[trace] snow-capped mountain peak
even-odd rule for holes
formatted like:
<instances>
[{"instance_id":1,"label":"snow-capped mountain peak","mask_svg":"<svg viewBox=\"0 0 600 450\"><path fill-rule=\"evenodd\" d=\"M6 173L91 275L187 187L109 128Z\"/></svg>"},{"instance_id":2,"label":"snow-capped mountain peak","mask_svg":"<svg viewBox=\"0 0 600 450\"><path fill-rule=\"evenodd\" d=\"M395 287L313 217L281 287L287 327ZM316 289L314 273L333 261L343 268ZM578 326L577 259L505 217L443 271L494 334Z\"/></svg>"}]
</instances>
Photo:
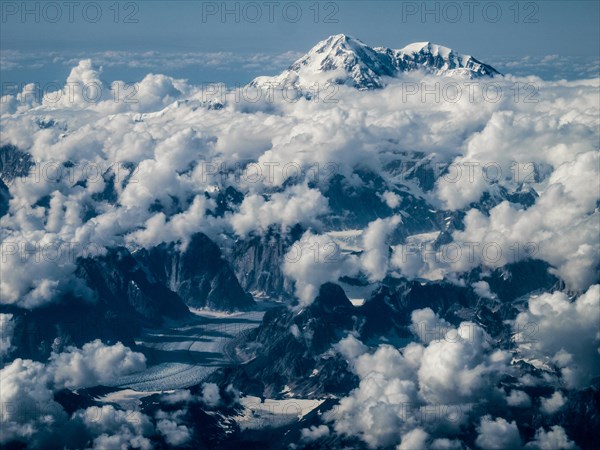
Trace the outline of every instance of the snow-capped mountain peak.
<instances>
[{"instance_id":1,"label":"snow-capped mountain peak","mask_svg":"<svg viewBox=\"0 0 600 450\"><path fill-rule=\"evenodd\" d=\"M333 35L324 40L319 42L309 51L309 54L314 52L321 53L326 49L349 48L367 47L367 45L360 40L348 35L342 34L336 34L338 35Z\"/></svg>"},{"instance_id":2,"label":"snow-capped mountain peak","mask_svg":"<svg viewBox=\"0 0 600 450\"><path fill-rule=\"evenodd\" d=\"M447 58L453 50L447 47L426 41L427 42L418 42L410 44L399 50L403 53L407 54L414 53L427 52L437 56L438 55L442 56Z\"/></svg>"},{"instance_id":3,"label":"snow-capped mountain peak","mask_svg":"<svg viewBox=\"0 0 600 450\"><path fill-rule=\"evenodd\" d=\"M419 42L410 44L399 50L393 50L404 71L424 69L437 75L458 75L467 76L471 78L482 76L491 76L500 75L500 73L492 67L481 62L469 55L462 55L447 47L429 42Z\"/></svg>"},{"instance_id":4,"label":"snow-capped mountain peak","mask_svg":"<svg viewBox=\"0 0 600 450\"><path fill-rule=\"evenodd\" d=\"M395 50L382 47L372 48L360 40L344 34L337 34L319 42L306 54L295 62L283 73L274 77L257 77L250 85L259 87L272 86L288 88L309 89L317 83L331 83L348 85L361 90L383 88L386 84L386 77L395 77L404 72L422 70L428 73L443 76L465 76L469 78L500 75L495 69L467 55L461 55L449 48L429 42L420 42L411 44L399 50Z\"/></svg>"},{"instance_id":5,"label":"snow-capped mountain peak","mask_svg":"<svg viewBox=\"0 0 600 450\"><path fill-rule=\"evenodd\" d=\"M258 77L250 85L260 87L271 86L291 88L309 89L317 84L330 83L350 85L359 89L371 89L384 87L381 76L394 76L396 71L390 58L386 55L370 47L358 39L339 33L319 42L306 54L291 65L288 69L278 76L272 77Z\"/></svg>"}]
</instances>

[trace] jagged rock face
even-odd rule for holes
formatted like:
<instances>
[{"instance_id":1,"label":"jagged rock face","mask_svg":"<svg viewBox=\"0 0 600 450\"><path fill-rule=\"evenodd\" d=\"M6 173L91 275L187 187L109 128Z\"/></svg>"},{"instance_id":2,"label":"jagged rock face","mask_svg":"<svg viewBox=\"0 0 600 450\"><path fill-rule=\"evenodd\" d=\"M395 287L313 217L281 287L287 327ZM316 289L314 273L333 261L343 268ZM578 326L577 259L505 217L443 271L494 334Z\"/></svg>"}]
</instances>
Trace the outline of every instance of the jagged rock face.
<instances>
[{"instance_id":1,"label":"jagged rock face","mask_svg":"<svg viewBox=\"0 0 600 450\"><path fill-rule=\"evenodd\" d=\"M600 429L600 390L598 382L593 386L569 396L567 405L560 414L559 422L568 432L582 448L594 448L597 444L597 432L592 431Z\"/></svg>"},{"instance_id":2,"label":"jagged rock face","mask_svg":"<svg viewBox=\"0 0 600 450\"><path fill-rule=\"evenodd\" d=\"M564 286L557 277L549 272L550 266L545 262L538 260L526 260L510 264L502 268L494 270L490 275L481 278L488 283L492 291L503 301L510 301L523 296L529 293L539 291L549 291L564 288Z\"/></svg>"},{"instance_id":3,"label":"jagged rock face","mask_svg":"<svg viewBox=\"0 0 600 450\"><path fill-rule=\"evenodd\" d=\"M510 330L503 322L495 302L480 298L468 287L455 285L448 282L439 282L423 284L417 281L387 279L356 311L356 315L360 318L357 330L363 342L377 344L383 337L400 348L416 338L410 328L412 311L429 307L439 316L456 326L463 321L472 321L482 326L492 337L500 339L509 336ZM518 312L513 307L510 312L513 319Z\"/></svg>"},{"instance_id":4,"label":"jagged rock face","mask_svg":"<svg viewBox=\"0 0 600 450\"><path fill-rule=\"evenodd\" d=\"M353 329L355 320L352 315L354 308L340 287L334 284L328 283L322 286L318 296L312 304L300 312L291 310L286 307L272 309L266 313L260 326L249 334L238 348L238 353L252 359L245 364L229 368L214 374L211 378L222 383L232 383L236 386L243 386L245 392L260 396L277 397L287 384L295 393L316 395L328 393L345 392L356 384L355 377L348 371L346 362L332 355L322 356L332 345L346 335L347 331Z\"/></svg>"},{"instance_id":5,"label":"jagged rock face","mask_svg":"<svg viewBox=\"0 0 600 450\"><path fill-rule=\"evenodd\" d=\"M62 294L51 303L31 311L2 304L1 311L14 314L16 322L14 337L14 346L18 351L11 356L43 360L48 357L51 351L60 351L70 344L80 346L97 338L101 339L105 342L122 342L130 345L134 345L134 338L144 326L156 326L161 324L165 318L178 319L185 318L190 312L179 296L148 276L147 272L131 255L125 248L115 248L108 251L106 255L99 257L78 259L75 272L80 284L78 290Z\"/></svg>"},{"instance_id":6,"label":"jagged rock face","mask_svg":"<svg viewBox=\"0 0 600 450\"><path fill-rule=\"evenodd\" d=\"M333 177L325 188L323 193L327 199L332 212L329 216L324 219L325 223L333 229L356 228L364 228L372 221L380 217L390 216L393 212L382 200L379 194L387 189L382 178L371 172L357 172L363 182L358 186L349 182L343 175L337 175Z\"/></svg>"},{"instance_id":7,"label":"jagged rock face","mask_svg":"<svg viewBox=\"0 0 600 450\"><path fill-rule=\"evenodd\" d=\"M30 154L19 150L16 146L9 144L0 147L0 179L4 184L9 185L17 177L27 176L35 163Z\"/></svg>"},{"instance_id":8,"label":"jagged rock face","mask_svg":"<svg viewBox=\"0 0 600 450\"><path fill-rule=\"evenodd\" d=\"M318 187L327 199L331 213L321 219L326 227L331 230L364 229L371 222L379 218L400 214L402 221L394 231L393 242L402 242L403 238L415 234L437 231L445 232L448 239L453 231L461 228L464 211L447 211L437 208L431 204L428 195L434 187L438 177L444 173L440 166L436 171L435 164L426 155L402 153L397 161L391 161L384 164L382 174L363 168L355 168L351 181L339 173ZM525 209L534 204L537 194L534 189L522 186L513 192L495 183L480 199L468 206L486 212L504 201L509 201L523 206ZM393 209L388 206L381 195L387 191L392 192L399 197L399 205Z\"/></svg>"},{"instance_id":9,"label":"jagged rock face","mask_svg":"<svg viewBox=\"0 0 600 450\"><path fill-rule=\"evenodd\" d=\"M421 42L409 45L399 50L393 50L390 52L397 68L397 70L404 71L418 70L424 68L439 74L461 72L469 76L493 76L501 74L492 67L482 63L476 59L470 56L457 54L454 50L435 44L428 42Z\"/></svg>"},{"instance_id":10,"label":"jagged rock face","mask_svg":"<svg viewBox=\"0 0 600 450\"><path fill-rule=\"evenodd\" d=\"M364 342L375 345L383 341L400 346L416 339L410 328L412 310L428 307L452 323L457 324L464 320L473 320L491 331L492 336L499 338L507 333L500 318L468 288L445 283L422 285L418 282L402 280L391 286L382 286L360 307L354 307L338 285L327 283L321 287L319 294L311 305L300 311L294 311L287 308L276 308L266 313L260 326L246 337L238 347L238 352L251 360L245 364L216 373L213 377L215 381L232 383L252 394L276 397L286 385L297 395L342 392L353 387L356 380L343 360L336 355L327 352L331 346L352 331ZM468 317L464 317L464 308L472 312Z\"/></svg>"},{"instance_id":11,"label":"jagged rock face","mask_svg":"<svg viewBox=\"0 0 600 450\"><path fill-rule=\"evenodd\" d=\"M439 224L435 213L423 198L416 195L408 189L387 186L382 177L370 171L358 170L354 172L361 180L360 186L350 182L341 175L337 175L331 179L328 185L323 188L323 195L327 198L331 213L322 220L326 226L333 230L346 229L363 229L371 222L382 217L388 217L394 214L394 210L387 205L381 196L382 192L391 191L400 197L400 214L403 220L395 232L395 238L403 238L411 234L430 231L438 230L443 223Z\"/></svg>"},{"instance_id":12,"label":"jagged rock face","mask_svg":"<svg viewBox=\"0 0 600 450\"><path fill-rule=\"evenodd\" d=\"M283 292L290 291L281 268L287 248L285 241L280 237L253 236L249 239L237 242L233 251L233 266L243 287L252 292L260 292L270 296L280 296Z\"/></svg>"},{"instance_id":13,"label":"jagged rock face","mask_svg":"<svg viewBox=\"0 0 600 450\"><path fill-rule=\"evenodd\" d=\"M31 169L35 164L30 154L19 150L16 146L8 144L0 147L0 218L8 212L9 208L10 195L9 186L15 178L26 176L29 174Z\"/></svg>"},{"instance_id":14,"label":"jagged rock face","mask_svg":"<svg viewBox=\"0 0 600 450\"><path fill-rule=\"evenodd\" d=\"M217 245L202 233L196 233L190 240L187 246L183 251L179 251L176 244L163 244L148 250L141 250L135 253L135 258L147 268L154 278L176 294L189 306L199 308L206 307L214 309L230 311L251 308L254 304L252 297L243 290L238 281L233 270L229 264L222 256L221 251Z\"/></svg>"},{"instance_id":15,"label":"jagged rock face","mask_svg":"<svg viewBox=\"0 0 600 450\"><path fill-rule=\"evenodd\" d=\"M109 251L106 256L98 258L87 258L80 261L76 273L96 295L98 301L117 310L123 310L126 314L128 309L138 315L141 321L159 325L164 317L175 318L182 318L188 314L188 309L176 293L172 291L148 274L144 267L124 248L118 248Z\"/></svg>"},{"instance_id":16,"label":"jagged rock face","mask_svg":"<svg viewBox=\"0 0 600 450\"><path fill-rule=\"evenodd\" d=\"M227 311L251 308L255 304L251 297L242 289L228 263L222 259L220 251L216 244L203 234L196 234L184 252L180 252L174 244L165 244L149 250L138 251L134 256L124 247L109 249L106 255L78 260L75 274L81 283L82 291L86 291L86 298L72 292L63 295L52 303L31 311L2 304L0 311L13 314L16 322L14 344L18 351L18 356L44 360L54 350L59 350L68 345L82 345L98 337L106 342L120 341L133 345L133 338L146 326L159 326L165 318L184 319L190 314L186 304L196 307L206 307Z\"/></svg>"},{"instance_id":17,"label":"jagged rock face","mask_svg":"<svg viewBox=\"0 0 600 450\"><path fill-rule=\"evenodd\" d=\"M415 43L398 50L380 47L372 48L361 41L352 37L341 34L332 36L316 45L305 55L290 66L286 71L275 77L258 77L249 84L254 87L267 87L294 88L308 91L318 83L322 85L326 83L342 84L361 90L382 89L387 83L386 78L395 77L402 73L420 70L430 74L471 78L500 76L498 71L470 56L458 54L454 50L427 42Z\"/></svg>"},{"instance_id":18,"label":"jagged rock face","mask_svg":"<svg viewBox=\"0 0 600 450\"><path fill-rule=\"evenodd\" d=\"M52 351L60 352L70 345L80 347L95 339L100 339L106 343L112 344L119 341L128 346L135 345L134 337L141 331L142 324L137 313L130 306L120 305L116 302L110 305L103 302L94 302L71 295L67 295L53 303L30 311L23 309L4 305L0 308L2 312L13 314L15 324L12 342L15 350L10 353L11 358L27 358L35 360L44 361L49 357Z\"/></svg>"},{"instance_id":19,"label":"jagged rock face","mask_svg":"<svg viewBox=\"0 0 600 450\"><path fill-rule=\"evenodd\" d=\"M254 292L274 298L290 297L293 291L292 283L284 276L283 269L285 255L296 240L300 238L303 231L302 227L296 226L291 229L289 233L284 234L272 228L260 236L253 235L247 238L238 240L234 243L229 258L242 287L247 291Z\"/></svg>"},{"instance_id":20,"label":"jagged rock face","mask_svg":"<svg viewBox=\"0 0 600 450\"><path fill-rule=\"evenodd\" d=\"M1 180L0 181L0 217L4 216L8 211L9 209L10 194L8 186Z\"/></svg>"},{"instance_id":21,"label":"jagged rock face","mask_svg":"<svg viewBox=\"0 0 600 450\"><path fill-rule=\"evenodd\" d=\"M481 298L469 284L462 286L445 281L424 283L402 279L386 278L361 307L354 307L339 285L329 283L323 284L313 303L301 310L294 310L287 307L275 308L266 313L260 326L241 339L236 351L247 363L220 371L211 376L211 380L220 383L231 383L251 395L278 397L286 385L296 395L312 395L341 392L351 389L356 381L344 360L330 350L332 345L351 332L367 345L376 346L383 342L401 347L415 339L411 315L414 310L427 308L456 327L465 320L479 324L501 348L510 348L512 329L507 321L514 320L519 312L519 304L524 291L549 290L556 280L546 272L547 267L538 261L527 261L509 266L508 270L516 275L514 279L499 270L486 277L497 298ZM530 281L524 286L518 273L525 273ZM475 269L471 275L474 280L481 280L480 274Z\"/></svg>"},{"instance_id":22,"label":"jagged rock face","mask_svg":"<svg viewBox=\"0 0 600 450\"><path fill-rule=\"evenodd\" d=\"M223 189L219 189L214 197L217 206L215 212L214 210L214 215L218 217L222 217L225 213L229 212L229 213L233 212L235 207L240 205L244 199L244 195L233 187L229 186Z\"/></svg>"}]
</instances>

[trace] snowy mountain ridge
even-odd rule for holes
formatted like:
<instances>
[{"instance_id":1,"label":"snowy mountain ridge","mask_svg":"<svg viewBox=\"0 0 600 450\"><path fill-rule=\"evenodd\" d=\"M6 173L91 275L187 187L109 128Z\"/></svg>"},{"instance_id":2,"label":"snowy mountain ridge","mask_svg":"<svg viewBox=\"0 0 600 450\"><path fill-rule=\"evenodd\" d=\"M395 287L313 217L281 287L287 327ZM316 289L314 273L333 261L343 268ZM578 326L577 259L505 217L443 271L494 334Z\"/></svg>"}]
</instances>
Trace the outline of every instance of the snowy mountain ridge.
<instances>
[{"instance_id":1,"label":"snowy mountain ridge","mask_svg":"<svg viewBox=\"0 0 600 450\"><path fill-rule=\"evenodd\" d=\"M305 55L292 64L287 70L274 77L261 76L253 80L250 85L256 87L269 87L306 89L315 84L329 82L351 86L360 90L378 89L386 85L385 77L392 78L402 73L421 70L426 73L441 76L453 76L466 77L471 79L486 76L492 77L501 75L496 69L468 55L462 55L449 48L428 42L421 42L410 44L398 50L381 47L372 48L360 40L344 34L337 34L318 43Z\"/></svg>"}]
</instances>

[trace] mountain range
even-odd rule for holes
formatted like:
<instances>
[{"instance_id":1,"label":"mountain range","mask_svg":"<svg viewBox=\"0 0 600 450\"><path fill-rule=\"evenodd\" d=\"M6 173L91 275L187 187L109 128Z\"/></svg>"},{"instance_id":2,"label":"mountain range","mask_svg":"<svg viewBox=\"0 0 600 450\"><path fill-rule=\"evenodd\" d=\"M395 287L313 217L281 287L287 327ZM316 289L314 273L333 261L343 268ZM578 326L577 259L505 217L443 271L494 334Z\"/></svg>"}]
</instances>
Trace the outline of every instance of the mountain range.
<instances>
[{"instance_id":1,"label":"mountain range","mask_svg":"<svg viewBox=\"0 0 600 450\"><path fill-rule=\"evenodd\" d=\"M469 55L462 55L449 48L428 42L419 42L407 45L401 49L391 49L383 47L372 48L356 38L339 33L319 42L306 54L295 62L286 70L279 75L272 77L261 76L253 80L250 85L256 87L296 88L302 90L308 90L317 83L331 83L350 86L360 90L366 90L383 88L387 83L387 79L397 77L404 73L417 71L438 76L457 76L471 79L481 77L492 77L502 75L497 70Z\"/></svg>"},{"instance_id":2,"label":"mountain range","mask_svg":"<svg viewBox=\"0 0 600 450\"><path fill-rule=\"evenodd\" d=\"M577 141L582 149L595 145L595 125L579 109L558 94L544 116L527 102L508 112L509 102L411 105L393 97L395 80L446 77L456 80L503 77L495 68L441 45L420 41L397 50L371 46L341 33L320 42L278 76L257 78L248 85L260 89L275 87L310 92L316 83L345 87L340 105L328 106L307 97L297 105L202 103L192 89L164 89L173 79L150 76L150 83L167 99L144 110L97 110L88 116L63 106L3 115L3 129L14 141L0 143L0 236L3 246L2 276L13 301L0 301L0 358L3 404L20 406L46 401L58 409L53 420L5 410L8 448L383 449L596 449L600 404L598 333L591 320L598 311L598 286L586 292L570 287L564 276L597 264L592 237L576 246L570 228L583 235L593 228L583 225L599 215L585 186L594 159L560 150ZM331 161L337 169L315 176L306 170L277 184L244 179L223 165L207 180L201 164L212 159L249 165L260 160L272 166L297 158L303 163ZM25 242L53 238L91 240L104 251L36 262ZM486 162L505 169L503 176L453 179L450 168ZM94 184L72 168L89 160L116 158L125 160L102 171ZM57 179L26 180L43 152L60 162ZM523 180L507 169L531 147L532 169ZM576 267L554 256L573 248L588 259ZM428 415L438 407L462 410L459 422ZM506 258L498 262L478 247L504 250ZM365 113L363 105L384 103L387 95L393 102ZM422 415L405 420L408 404ZM468 248L461 243L474 244L457 257L444 251ZM128 169L121 180L114 167ZM96 420L95 409L103 407L101 420Z\"/></svg>"}]
</instances>

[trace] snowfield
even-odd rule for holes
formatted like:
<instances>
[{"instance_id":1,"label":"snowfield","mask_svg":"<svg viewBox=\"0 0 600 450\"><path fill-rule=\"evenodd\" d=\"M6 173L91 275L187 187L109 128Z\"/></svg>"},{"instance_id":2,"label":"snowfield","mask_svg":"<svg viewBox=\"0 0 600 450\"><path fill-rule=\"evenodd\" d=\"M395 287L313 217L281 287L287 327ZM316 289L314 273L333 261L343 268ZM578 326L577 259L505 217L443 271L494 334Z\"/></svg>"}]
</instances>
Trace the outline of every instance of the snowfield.
<instances>
[{"instance_id":1,"label":"snowfield","mask_svg":"<svg viewBox=\"0 0 600 450\"><path fill-rule=\"evenodd\" d=\"M274 428L292 423L301 419L313 410L321 405L324 400L308 399L290 399L280 400L266 399L262 402L260 398L251 396L240 397L240 402L244 407L243 414L233 417L242 429L258 429L268 427Z\"/></svg>"}]
</instances>

